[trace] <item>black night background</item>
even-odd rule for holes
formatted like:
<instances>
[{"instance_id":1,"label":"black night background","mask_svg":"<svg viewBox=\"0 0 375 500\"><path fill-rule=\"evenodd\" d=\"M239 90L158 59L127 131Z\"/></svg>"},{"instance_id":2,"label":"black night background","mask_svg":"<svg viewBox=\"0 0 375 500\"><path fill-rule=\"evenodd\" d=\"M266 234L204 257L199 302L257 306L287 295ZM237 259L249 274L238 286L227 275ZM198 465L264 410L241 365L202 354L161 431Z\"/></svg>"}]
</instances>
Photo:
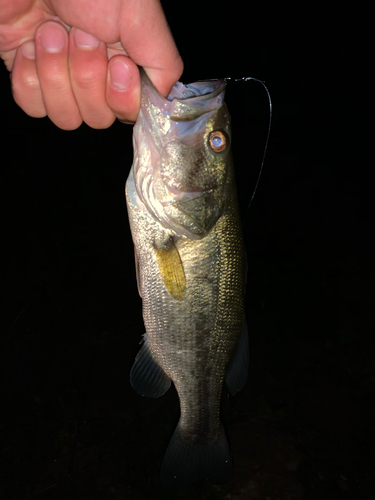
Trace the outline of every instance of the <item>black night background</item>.
<instances>
[{"instance_id":1,"label":"black night background","mask_svg":"<svg viewBox=\"0 0 375 500\"><path fill-rule=\"evenodd\" d=\"M370 134L365 49L360 39L351 39L349 27L358 26L351 16L320 19L319 14L281 10L275 13L269 5L244 13L241 2L231 2L226 11L210 1L194 5L167 1L162 3L185 64L184 83L207 78L252 76L266 82L273 101L272 129L263 172L251 209L246 212L261 164L269 119L268 97L261 84L253 82L228 83L226 98L233 122L233 150L248 258L247 311L250 339L250 369L247 385L236 397L223 400L223 416L232 449L234 465L234 483L220 487L199 485L177 492L162 490L159 481L160 464L180 412L174 388L157 400L142 398L130 388L129 373L144 330L135 276L133 251L123 190L132 161L132 127L117 122L107 130L92 130L84 124L77 131L61 131L47 119L30 119L13 101L6 67L0 66L1 145L0 192L1 211L0 420L1 445L0 492L1 500L218 499L247 500L370 500L375 498L374 469L375 363L370 341L374 331L374 286L373 207L369 174L374 165L365 148Z\"/></svg>"}]
</instances>

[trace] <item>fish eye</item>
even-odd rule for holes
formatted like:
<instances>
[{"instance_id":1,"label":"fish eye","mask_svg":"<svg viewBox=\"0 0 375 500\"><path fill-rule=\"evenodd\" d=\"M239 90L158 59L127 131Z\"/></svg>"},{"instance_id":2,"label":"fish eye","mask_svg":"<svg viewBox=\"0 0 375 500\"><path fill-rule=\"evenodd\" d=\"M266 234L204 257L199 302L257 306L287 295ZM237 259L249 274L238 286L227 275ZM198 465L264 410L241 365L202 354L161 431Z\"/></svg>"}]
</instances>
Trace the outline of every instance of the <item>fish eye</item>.
<instances>
[{"instance_id":1,"label":"fish eye","mask_svg":"<svg viewBox=\"0 0 375 500\"><path fill-rule=\"evenodd\" d=\"M216 152L221 152L225 150L227 146L227 139L223 132L219 131L215 131L210 133L209 138L209 143L211 148Z\"/></svg>"}]
</instances>

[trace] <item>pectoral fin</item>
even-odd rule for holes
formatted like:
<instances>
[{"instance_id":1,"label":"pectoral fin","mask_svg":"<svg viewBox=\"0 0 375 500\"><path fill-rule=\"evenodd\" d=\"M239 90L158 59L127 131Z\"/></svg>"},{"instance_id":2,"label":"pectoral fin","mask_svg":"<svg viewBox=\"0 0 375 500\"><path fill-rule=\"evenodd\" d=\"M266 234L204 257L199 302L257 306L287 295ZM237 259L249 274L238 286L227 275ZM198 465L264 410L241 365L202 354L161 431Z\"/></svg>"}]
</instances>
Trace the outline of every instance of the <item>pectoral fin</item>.
<instances>
[{"instance_id":1,"label":"pectoral fin","mask_svg":"<svg viewBox=\"0 0 375 500\"><path fill-rule=\"evenodd\" d=\"M249 343L247 325L245 320L242 330L241 337L237 349L227 369L226 376L226 384L230 393L234 396L245 384L247 379L249 360Z\"/></svg>"},{"instance_id":2,"label":"pectoral fin","mask_svg":"<svg viewBox=\"0 0 375 500\"><path fill-rule=\"evenodd\" d=\"M182 301L185 295L186 285L185 276L183 266L180 255L172 238L170 238L167 243L167 244L159 248L157 247L154 248L157 262L161 277L170 295L177 300Z\"/></svg>"}]
</instances>

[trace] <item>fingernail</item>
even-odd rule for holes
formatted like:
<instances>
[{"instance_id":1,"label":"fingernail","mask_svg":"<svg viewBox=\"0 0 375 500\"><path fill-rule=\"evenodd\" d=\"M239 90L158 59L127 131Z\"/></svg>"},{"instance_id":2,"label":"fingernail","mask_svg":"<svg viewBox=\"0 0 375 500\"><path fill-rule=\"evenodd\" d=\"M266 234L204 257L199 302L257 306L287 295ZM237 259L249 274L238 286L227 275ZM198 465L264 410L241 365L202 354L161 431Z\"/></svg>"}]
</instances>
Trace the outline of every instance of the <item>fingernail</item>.
<instances>
[{"instance_id":1,"label":"fingernail","mask_svg":"<svg viewBox=\"0 0 375 500\"><path fill-rule=\"evenodd\" d=\"M129 67L126 62L120 59L118 59L110 63L109 74L110 72L110 80L113 86L118 90L126 90L130 86L132 78L131 72Z\"/></svg>"},{"instance_id":2,"label":"fingernail","mask_svg":"<svg viewBox=\"0 0 375 500\"><path fill-rule=\"evenodd\" d=\"M22 44L21 49L23 56L29 59L35 59L35 45L33 41L31 40Z\"/></svg>"},{"instance_id":3,"label":"fingernail","mask_svg":"<svg viewBox=\"0 0 375 500\"><path fill-rule=\"evenodd\" d=\"M60 52L64 48L66 36L62 30L65 28L59 26L56 22L52 24L47 24L41 28L40 35L41 44L46 51L51 53L55 53Z\"/></svg>"},{"instance_id":4,"label":"fingernail","mask_svg":"<svg viewBox=\"0 0 375 500\"><path fill-rule=\"evenodd\" d=\"M100 41L96 38L90 34L80 30L81 29L75 28L74 31L74 37L76 45L81 48L85 49L89 49L98 47Z\"/></svg>"}]
</instances>

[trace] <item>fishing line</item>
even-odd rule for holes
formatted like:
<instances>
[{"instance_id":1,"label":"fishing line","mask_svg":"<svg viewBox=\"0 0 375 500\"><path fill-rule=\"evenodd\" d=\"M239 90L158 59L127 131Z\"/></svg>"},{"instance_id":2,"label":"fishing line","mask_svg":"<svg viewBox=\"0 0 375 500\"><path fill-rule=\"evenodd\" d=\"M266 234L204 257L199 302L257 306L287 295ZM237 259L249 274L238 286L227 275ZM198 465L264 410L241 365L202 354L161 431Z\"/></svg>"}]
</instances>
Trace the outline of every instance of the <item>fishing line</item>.
<instances>
[{"instance_id":1,"label":"fishing line","mask_svg":"<svg viewBox=\"0 0 375 500\"><path fill-rule=\"evenodd\" d=\"M235 82L242 81L246 82L252 80L262 84L267 93L268 98L269 102L269 119L268 130L264 150L260 168L255 187L248 206L245 213L244 220L245 221L252 202L254 198L260 179L263 169L266 154L270 135L271 128L272 112L272 103L270 93L267 87L264 82L258 79L251 77L241 77L243 78L233 79L233 81ZM231 76L223 79L225 81L232 80Z\"/></svg>"}]
</instances>

